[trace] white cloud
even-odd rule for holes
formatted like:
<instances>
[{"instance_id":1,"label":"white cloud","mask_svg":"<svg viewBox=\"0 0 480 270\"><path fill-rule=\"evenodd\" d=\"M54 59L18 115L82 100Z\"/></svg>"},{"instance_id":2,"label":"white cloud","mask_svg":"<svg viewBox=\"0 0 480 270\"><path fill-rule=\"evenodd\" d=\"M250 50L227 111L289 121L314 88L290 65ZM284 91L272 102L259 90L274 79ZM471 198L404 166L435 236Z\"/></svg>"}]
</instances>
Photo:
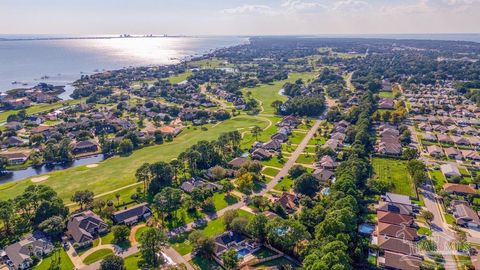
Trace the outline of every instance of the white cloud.
<instances>
[{"instance_id":1,"label":"white cloud","mask_svg":"<svg viewBox=\"0 0 480 270\"><path fill-rule=\"evenodd\" d=\"M321 3L315 1L309 2L304 1L300 0L287 0L282 3L281 7L285 8L289 10L298 10L296 11L303 10L310 10L319 8L323 9L327 9L327 6Z\"/></svg>"},{"instance_id":2,"label":"white cloud","mask_svg":"<svg viewBox=\"0 0 480 270\"><path fill-rule=\"evenodd\" d=\"M272 14L274 13L273 9L269 6L265 5L248 5L246 4L244 5L232 8L222 10L222 13L227 14L260 14L265 15Z\"/></svg>"},{"instance_id":3,"label":"white cloud","mask_svg":"<svg viewBox=\"0 0 480 270\"><path fill-rule=\"evenodd\" d=\"M358 0L344 0L340 1L336 1L333 5L332 10L355 10L362 9L368 6L369 5L366 1Z\"/></svg>"}]
</instances>

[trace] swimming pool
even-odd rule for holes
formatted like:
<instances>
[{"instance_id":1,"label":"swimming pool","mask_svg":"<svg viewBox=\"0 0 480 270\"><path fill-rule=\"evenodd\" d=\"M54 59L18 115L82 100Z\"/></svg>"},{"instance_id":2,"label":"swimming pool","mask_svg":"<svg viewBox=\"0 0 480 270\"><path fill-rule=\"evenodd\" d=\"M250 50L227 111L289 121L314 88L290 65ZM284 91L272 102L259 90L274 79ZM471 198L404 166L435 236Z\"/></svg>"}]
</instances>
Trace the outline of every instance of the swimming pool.
<instances>
[{"instance_id":1,"label":"swimming pool","mask_svg":"<svg viewBox=\"0 0 480 270\"><path fill-rule=\"evenodd\" d=\"M238 250L237 253L238 257L244 257L249 254L250 254L250 250L246 248L242 248Z\"/></svg>"}]
</instances>

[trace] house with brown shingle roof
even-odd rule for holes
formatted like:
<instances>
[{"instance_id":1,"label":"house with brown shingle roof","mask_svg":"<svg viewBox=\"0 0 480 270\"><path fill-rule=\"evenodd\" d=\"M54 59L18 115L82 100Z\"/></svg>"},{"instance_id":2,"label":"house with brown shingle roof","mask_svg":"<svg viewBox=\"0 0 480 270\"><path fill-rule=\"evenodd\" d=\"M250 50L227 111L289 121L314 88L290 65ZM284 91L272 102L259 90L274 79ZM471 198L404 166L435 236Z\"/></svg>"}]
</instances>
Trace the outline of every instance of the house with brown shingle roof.
<instances>
[{"instance_id":1,"label":"house with brown shingle roof","mask_svg":"<svg viewBox=\"0 0 480 270\"><path fill-rule=\"evenodd\" d=\"M378 264L382 267L386 269L390 269L411 270L419 270L423 260L421 257L417 256L406 255L404 254L386 251L384 256L378 258Z\"/></svg>"},{"instance_id":2,"label":"house with brown shingle roof","mask_svg":"<svg viewBox=\"0 0 480 270\"><path fill-rule=\"evenodd\" d=\"M378 236L382 235L411 241L415 241L419 239L416 229L406 226L391 224L384 223L382 222L378 222L375 233Z\"/></svg>"},{"instance_id":3,"label":"house with brown shingle roof","mask_svg":"<svg viewBox=\"0 0 480 270\"><path fill-rule=\"evenodd\" d=\"M450 194L463 195L476 194L477 192L477 190L471 186L469 185L459 184L451 183L447 183L443 185L444 190L448 193Z\"/></svg>"},{"instance_id":4,"label":"house with brown shingle roof","mask_svg":"<svg viewBox=\"0 0 480 270\"><path fill-rule=\"evenodd\" d=\"M388 212L379 211L377 214L378 222L380 222L390 224L401 225L410 226L413 224L413 220L414 220L412 216L399 214L398 213Z\"/></svg>"}]
</instances>

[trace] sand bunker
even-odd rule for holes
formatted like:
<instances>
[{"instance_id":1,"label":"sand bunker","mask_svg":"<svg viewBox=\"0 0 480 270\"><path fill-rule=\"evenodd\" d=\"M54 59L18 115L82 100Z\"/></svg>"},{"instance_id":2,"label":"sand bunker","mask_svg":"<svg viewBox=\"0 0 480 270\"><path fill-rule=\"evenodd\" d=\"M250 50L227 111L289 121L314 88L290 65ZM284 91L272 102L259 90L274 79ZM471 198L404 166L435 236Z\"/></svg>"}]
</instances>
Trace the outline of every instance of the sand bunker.
<instances>
[{"instance_id":1,"label":"sand bunker","mask_svg":"<svg viewBox=\"0 0 480 270\"><path fill-rule=\"evenodd\" d=\"M88 168L93 168L98 167L98 164L90 164L85 166Z\"/></svg>"},{"instance_id":2,"label":"sand bunker","mask_svg":"<svg viewBox=\"0 0 480 270\"><path fill-rule=\"evenodd\" d=\"M46 180L51 176L45 175L47 176L42 176L33 178L30 180L34 183L36 183L41 182Z\"/></svg>"}]
</instances>

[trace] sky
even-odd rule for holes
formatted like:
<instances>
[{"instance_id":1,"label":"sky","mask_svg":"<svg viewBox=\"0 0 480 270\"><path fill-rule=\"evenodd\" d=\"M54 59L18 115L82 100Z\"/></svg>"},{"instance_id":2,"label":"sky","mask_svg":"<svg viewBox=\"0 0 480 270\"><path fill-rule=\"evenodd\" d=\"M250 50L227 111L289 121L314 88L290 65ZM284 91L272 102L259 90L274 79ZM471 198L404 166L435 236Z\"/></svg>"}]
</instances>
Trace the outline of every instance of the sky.
<instances>
[{"instance_id":1,"label":"sky","mask_svg":"<svg viewBox=\"0 0 480 270\"><path fill-rule=\"evenodd\" d=\"M480 0L247 0L88 0L0 0L0 34L61 34L84 35L119 34L123 33L134 34L203 35L304 35L327 34L384 34L415 33L480 33Z\"/></svg>"}]
</instances>

